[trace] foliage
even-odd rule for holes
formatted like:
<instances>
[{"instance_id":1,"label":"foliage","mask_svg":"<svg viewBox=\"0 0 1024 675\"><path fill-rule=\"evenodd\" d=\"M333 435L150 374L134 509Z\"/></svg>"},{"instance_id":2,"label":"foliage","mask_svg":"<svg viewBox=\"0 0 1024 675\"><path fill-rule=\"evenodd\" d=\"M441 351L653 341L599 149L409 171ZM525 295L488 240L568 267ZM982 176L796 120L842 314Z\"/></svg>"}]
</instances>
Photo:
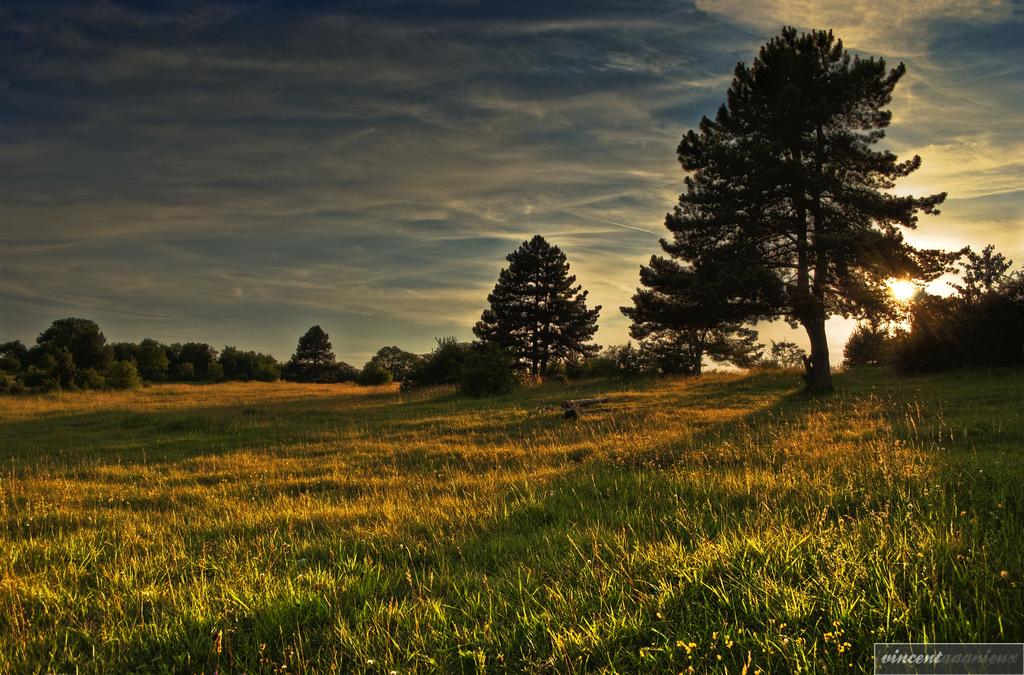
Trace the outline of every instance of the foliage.
<instances>
[{"instance_id":1,"label":"foliage","mask_svg":"<svg viewBox=\"0 0 1024 675\"><path fill-rule=\"evenodd\" d=\"M467 355L460 370L458 382L460 391L465 394L476 397L505 394L510 392L515 388L514 356L498 345L490 344L474 345Z\"/></svg>"},{"instance_id":2,"label":"foliage","mask_svg":"<svg viewBox=\"0 0 1024 675\"><path fill-rule=\"evenodd\" d=\"M423 363L424 357L403 350L396 346L385 346L378 350L372 359L391 374L393 381L402 382Z\"/></svg>"},{"instance_id":3,"label":"foliage","mask_svg":"<svg viewBox=\"0 0 1024 675\"><path fill-rule=\"evenodd\" d=\"M392 381L392 373L385 368L382 363L374 359L367 362L359 373L356 379L356 383L362 386L371 386L387 384Z\"/></svg>"},{"instance_id":4,"label":"foliage","mask_svg":"<svg viewBox=\"0 0 1024 675\"><path fill-rule=\"evenodd\" d=\"M989 246L979 255L967 251L967 261L961 264L962 283L954 285L959 294L947 298L920 293L911 306L910 332L895 345L894 363L901 371L911 373L931 372L966 366L1010 366L1024 364L1024 272L1008 272L1013 261L1008 261Z\"/></svg>"},{"instance_id":5,"label":"foliage","mask_svg":"<svg viewBox=\"0 0 1024 675\"><path fill-rule=\"evenodd\" d=\"M536 235L507 256L509 266L500 272L498 282L488 298L489 308L484 311L479 322L474 327L474 333L482 342L498 345L512 354L518 365L528 368L531 375L542 377L547 374L548 364L562 359L586 356L597 352L599 347L589 343L597 329L597 320L601 307L586 308L587 293L576 282L576 277L570 274L566 256L558 247L550 244L540 235Z\"/></svg>"},{"instance_id":6,"label":"foliage","mask_svg":"<svg viewBox=\"0 0 1024 675\"><path fill-rule=\"evenodd\" d=\"M134 361L115 361L108 366L106 373L106 385L112 389L136 389L142 385L142 379L139 374L138 370Z\"/></svg>"},{"instance_id":7,"label":"foliage","mask_svg":"<svg viewBox=\"0 0 1024 675\"><path fill-rule=\"evenodd\" d=\"M340 372L337 367L328 334L318 325L314 325L299 339L296 351L284 368L283 375L286 379L299 382L314 382L325 383L338 381Z\"/></svg>"},{"instance_id":8,"label":"foliage","mask_svg":"<svg viewBox=\"0 0 1024 675\"><path fill-rule=\"evenodd\" d=\"M889 327L879 322L863 322L856 327L849 337L844 349L844 366L848 367L875 366L892 362L894 344L899 338L893 334Z\"/></svg>"},{"instance_id":9,"label":"foliage","mask_svg":"<svg viewBox=\"0 0 1024 675\"><path fill-rule=\"evenodd\" d=\"M48 353L55 354L65 351L69 354L74 365L79 368L94 368L102 371L113 360L113 351L106 343L106 339L96 323L90 320L78 318L67 318L54 321L49 328L38 336L37 345Z\"/></svg>"},{"instance_id":10,"label":"foliage","mask_svg":"<svg viewBox=\"0 0 1024 675\"><path fill-rule=\"evenodd\" d=\"M17 373L27 367L29 350L21 341L16 340L0 344L0 371L8 373Z\"/></svg>"},{"instance_id":11,"label":"foliage","mask_svg":"<svg viewBox=\"0 0 1024 675\"><path fill-rule=\"evenodd\" d=\"M169 369L172 379L188 381L194 380L205 381L211 379L209 371L212 365L217 361L217 350L207 343L190 342L183 344L172 344L167 349L169 364Z\"/></svg>"},{"instance_id":12,"label":"foliage","mask_svg":"<svg viewBox=\"0 0 1024 675\"><path fill-rule=\"evenodd\" d=\"M468 354L470 349L469 343L460 342L454 336L436 339L437 344L433 351L424 357L422 361L411 371L402 383L402 389L407 390L419 387L437 386L457 383L460 369Z\"/></svg>"},{"instance_id":13,"label":"foliage","mask_svg":"<svg viewBox=\"0 0 1024 675\"><path fill-rule=\"evenodd\" d=\"M761 347L757 342L758 334L755 330L738 326L727 328L695 328L680 330L666 329L635 332L645 336L640 344L649 370L659 374L682 374L701 375L704 357L718 363L728 363L741 367L750 367L760 359Z\"/></svg>"},{"instance_id":14,"label":"foliage","mask_svg":"<svg viewBox=\"0 0 1024 675\"><path fill-rule=\"evenodd\" d=\"M686 172L685 191L665 223L673 238L661 244L668 258L655 256L642 271L639 310L646 304L659 306L672 321L649 314L666 327L701 326L711 319L726 327L758 319L780 317L805 328L812 348L805 375L809 390L832 389L825 324L829 315L868 317L885 315L893 308L886 284L889 277L936 278L954 258L939 251L917 250L904 241L901 230L917 226L917 213L936 213L945 193L922 197L897 196L889 192L897 180L920 167L920 157L901 162L890 152L871 149L883 138L892 114L885 108L905 70L902 64L888 72L882 59L852 58L830 32L816 31L802 34L788 27L762 48L751 65L738 64L727 98L714 119L703 118L698 131L688 131L678 147L679 161Z\"/></svg>"},{"instance_id":15,"label":"foliage","mask_svg":"<svg viewBox=\"0 0 1024 675\"><path fill-rule=\"evenodd\" d=\"M768 355L762 358L756 365L761 367L783 369L797 369L802 367L806 356L806 351L796 344L790 341L776 341L772 340Z\"/></svg>"},{"instance_id":16,"label":"foliage","mask_svg":"<svg viewBox=\"0 0 1024 675\"><path fill-rule=\"evenodd\" d=\"M145 338L139 344L135 360L141 377L145 380L151 382L160 382L166 380L169 372L170 362L166 352L166 346L150 338Z\"/></svg>"},{"instance_id":17,"label":"foliage","mask_svg":"<svg viewBox=\"0 0 1024 675\"><path fill-rule=\"evenodd\" d=\"M106 377L94 368L89 368L76 371L75 382L76 387L82 389L103 389L107 384Z\"/></svg>"},{"instance_id":18,"label":"foliage","mask_svg":"<svg viewBox=\"0 0 1024 675\"><path fill-rule=\"evenodd\" d=\"M281 371L276 360L273 356L253 351L244 351L232 346L225 346L218 357L218 362L222 368L225 380L233 380L248 381L252 380L269 382L278 380L281 376Z\"/></svg>"}]
</instances>

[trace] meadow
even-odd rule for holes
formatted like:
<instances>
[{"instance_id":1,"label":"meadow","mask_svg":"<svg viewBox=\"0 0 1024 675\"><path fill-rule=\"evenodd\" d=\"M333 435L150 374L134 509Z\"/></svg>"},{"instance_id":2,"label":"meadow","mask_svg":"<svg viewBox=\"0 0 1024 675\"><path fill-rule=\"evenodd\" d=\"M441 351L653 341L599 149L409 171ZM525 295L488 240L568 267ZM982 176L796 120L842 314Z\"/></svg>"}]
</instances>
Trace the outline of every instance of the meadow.
<instances>
[{"instance_id":1,"label":"meadow","mask_svg":"<svg viewBox=\"0 0 1024 675\"><path fill-rule=\"evenodd\" d=\"M898 378L886 369L839 374L832 397L805 398L793 372L710 374L699 378L545 384L493 399L468 399L442 389L403 394L393 386L271 384L157 385L134 391L0 397L0 672L375 672L442 671L871 672L874 641L1024 641L1024 371L1009 370ZM562 419L559 401L597 395L609 400L576 420Z\"/></svg>"}]
</instances>

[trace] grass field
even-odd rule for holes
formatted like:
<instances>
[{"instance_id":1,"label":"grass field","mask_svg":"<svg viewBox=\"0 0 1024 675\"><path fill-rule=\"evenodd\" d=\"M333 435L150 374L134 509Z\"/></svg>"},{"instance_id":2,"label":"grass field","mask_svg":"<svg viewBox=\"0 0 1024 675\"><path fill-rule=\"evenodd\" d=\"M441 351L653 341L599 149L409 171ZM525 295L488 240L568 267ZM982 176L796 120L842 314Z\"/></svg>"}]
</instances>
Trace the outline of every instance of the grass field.
<instances>
[{"instance_id":1,"label":"grass field","mask_svg":"<svg viewBox=\"0 0 1024 675\"><path fill-rule=\"evenodd\" d=\"M574 671L821 672L870 671L873 641L1024 641L1024 374L1020 370L900 379L882 370L839 375L836 396L804 399L792 373L714 374L697 379L543 385L497 399L469 400L444 391L403 394L394 389L282 384L163 385L132 392L0 398L0 672L66 671L293 672L318 671ZM560 400L600 394L611 401L576 421L560 418Z\"/></svg>"}]
</instances>

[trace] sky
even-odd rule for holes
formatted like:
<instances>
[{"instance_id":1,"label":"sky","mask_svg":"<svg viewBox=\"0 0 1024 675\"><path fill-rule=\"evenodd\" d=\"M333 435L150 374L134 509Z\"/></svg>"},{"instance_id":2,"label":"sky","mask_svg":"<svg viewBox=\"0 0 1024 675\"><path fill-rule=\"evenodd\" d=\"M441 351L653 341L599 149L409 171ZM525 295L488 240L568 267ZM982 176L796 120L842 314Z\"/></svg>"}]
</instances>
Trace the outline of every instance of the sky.
<instances>
[{"instance_id":1,"label":"sky","mask_svg":"<svg viewBox=\"0 0 1024 675\"><path fill-rule=\"evenodd\" d=\"M735 0L580 2L367 1L346 3L252 2L60 2L5 0L0 6L0 339L34 340L55 318L80 316L97 320L109 340L199 341L265 351L285 360L306 328L319 323L331 336L337 357L359 366L383 344L427 352L440 335L468 339L509 252L537 232L562 248L593 303L602 305L598 343L625 343L629 323L620 313L638 283L639 267L657 252L665 215L681 192L683 174L674 154L681 136L721 104L737 61L747 62L784 25L833 29L852 52L907 64L908 72L894 94L894 122L883 145L903 156L922 155L923 168L900 185L898 192L950 193L941 215L924 217L911 242L950 248L991 244L1024 264L1024 12L1020 2L867 0L822 4L799 0ZM830 323L833 355L840 352L850 321ZM761 327L765 339L789 335L784 324Z\"/></svg>"}]
</instances>

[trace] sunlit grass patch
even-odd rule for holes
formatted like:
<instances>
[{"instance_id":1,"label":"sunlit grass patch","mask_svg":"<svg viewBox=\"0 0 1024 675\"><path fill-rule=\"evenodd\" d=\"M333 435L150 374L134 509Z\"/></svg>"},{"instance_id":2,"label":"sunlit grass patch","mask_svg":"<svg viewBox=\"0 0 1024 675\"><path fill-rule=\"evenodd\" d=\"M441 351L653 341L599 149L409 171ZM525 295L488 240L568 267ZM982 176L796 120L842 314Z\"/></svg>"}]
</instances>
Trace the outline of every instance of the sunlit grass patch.
<instances>
[{"instance_id":1,"label":"sunlit grass patch","mask_svg":"<svg viewBox=\"0 0 1024 675\"><path fill-rule=\"evenodd\" d=\"M465 400L443 390L406 394L389 387L278 385L155 386L127 394L100 393L0 398L0 546L0 671L51 670L324 671L436 669L726 671L869 670L873 640L1020 640L1024 634L1024 516L1021 498L1024 380L1019 372L960 374L900 380L881 370L840 376L838 394L825 399L804 399L791 373L717 374L697 379L540 385L498 399ZM576 420L561 419L559 401L599 395L609 400Z\"/></svg>"}]
</instances>

